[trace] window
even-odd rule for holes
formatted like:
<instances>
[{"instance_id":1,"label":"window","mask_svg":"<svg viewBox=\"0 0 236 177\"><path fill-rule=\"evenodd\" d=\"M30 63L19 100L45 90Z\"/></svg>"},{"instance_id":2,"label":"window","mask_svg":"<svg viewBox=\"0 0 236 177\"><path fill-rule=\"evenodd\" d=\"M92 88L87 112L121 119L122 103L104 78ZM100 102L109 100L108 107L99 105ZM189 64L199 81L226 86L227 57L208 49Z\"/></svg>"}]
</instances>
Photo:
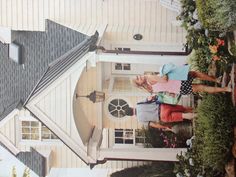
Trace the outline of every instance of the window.
<instances>
[{"instance_id":1,"label":"window","mask_svg":"<svg viewBox=\"0 0 236 177\"><path fill-rule=\"evenodd\" d=\"M108 106L108 110L110 114L111 115L116 118L122 118L126 116L125 114L125 110L129 107L128 103L123 99L117 98L118 99L114 99L109 102Z\"/></svg>"},{"instance_id":2,"label":"window","mask_svg":"<svg viewBox=\"0 0 236 177\"><path fill-rule=\"evenodd\" d=\"M46 126L41 123L37 121L22 121L21 124L22 135L21 133L22 140L49 140L58 139L56 135L51 132Z\"/></svg>"},{"instance_id":3,"label":"window","mask_svg":"<svg viewBox=\"0 0 236 177\"><path fill-rule=\"evenodd\" d=\"M42 138L43 140L58 139L58 137L54 134L44 125L42 125Z\"/></svg>"},{"instance_id":4,"label":"window","mask_svg":"<svg viewBox=\"0 0 236 177\"><path fill-rule=\"evenodd\" d=\"M133 144L134 140L133 133L133 129L115 129L115 144Z\"/></svg>"},{"instance_id":5,"label":"window","mask_svg":"<svg viewBox=\"0 0 236 177\"><path fill-rule=\"evenodd\" d=\"M131 70L131 64L125 63L115 63L115 70Z\"/></svg>"},{"instance_id":6,"label":"window","mask_svg":"<svg viewBox=\"0 0 236 177\"><path fill-rule=\"evenodd\" d=\"M39 122L35 121L22 121L22 139L31 140L38 140L39 138Z\"/></svg>"},{"instance_id":7,"label":"window","mask_svg":"<svg viewBox=\"0 0 236 177\"><path fill-rule=\"evenodd\" d=\"M139 146L141 145L141 146L146 143L146 138L144 132L140 129L115 129L115 144L121 144L125 145L124 144Z\"/></svg>"}]
</instances>

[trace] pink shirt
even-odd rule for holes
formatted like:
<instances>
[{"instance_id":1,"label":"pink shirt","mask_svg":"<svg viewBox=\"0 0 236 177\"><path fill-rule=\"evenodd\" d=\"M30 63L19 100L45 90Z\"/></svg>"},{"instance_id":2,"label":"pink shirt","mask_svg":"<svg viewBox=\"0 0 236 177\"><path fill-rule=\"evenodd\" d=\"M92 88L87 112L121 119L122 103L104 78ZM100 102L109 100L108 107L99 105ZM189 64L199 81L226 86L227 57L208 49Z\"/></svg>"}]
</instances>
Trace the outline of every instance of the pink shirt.
<instances>
[{"instance_id":1,"label":"pink shirt","mask_svg":"<svg viewBox=\"0 0 236 177\"><path fill-rule=\"evenodd\" d=\"M153 85L152 86L153 92L164 92L162 91L173 93L178 93L178 94L180 93L181 81L179 80L168 80L168 82L164 83L157 83Z\"/></svg>"}]
</instances>

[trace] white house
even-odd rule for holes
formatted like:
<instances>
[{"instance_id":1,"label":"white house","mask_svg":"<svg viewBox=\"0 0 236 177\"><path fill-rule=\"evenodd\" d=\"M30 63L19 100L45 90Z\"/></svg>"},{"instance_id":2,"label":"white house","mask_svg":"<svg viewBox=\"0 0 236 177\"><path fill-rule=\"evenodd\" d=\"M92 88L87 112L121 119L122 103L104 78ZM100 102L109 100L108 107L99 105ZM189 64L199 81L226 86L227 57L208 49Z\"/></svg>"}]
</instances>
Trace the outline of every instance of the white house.
<instances>
[{"instance_id":1,"label":"white house","mask_svg":"<svg viewBox=\"0 0 236 177\"><path fill-rule=\"evenodd\" d=\"M122 111L127 105L134 106L136 102L147 96L148 94L134 87L130 81L135 75L148 71L157 71L161 64L172 62L180 65L185 63L187 54L183 46L185 39L185 33L183 29L174 25L176 13L171 11L160 5L158 0L36 0L32 1L22 0L0 0L0 26L3 26L0 30L0 73L1 80L0 119L0 143L40 176L44 176L49 173L51 168L75 168L87 166L110 169L111 172L120 169L144 164L154 160L176 160L176 154L186 149L146 148L143 145L145 138L139 135L139 129L143 126L133 117L126 117ZM81 97L89 94L95 90L105 92L105 101L100 103L93 103L86 98Z\"/></svg>"}]
</instances>

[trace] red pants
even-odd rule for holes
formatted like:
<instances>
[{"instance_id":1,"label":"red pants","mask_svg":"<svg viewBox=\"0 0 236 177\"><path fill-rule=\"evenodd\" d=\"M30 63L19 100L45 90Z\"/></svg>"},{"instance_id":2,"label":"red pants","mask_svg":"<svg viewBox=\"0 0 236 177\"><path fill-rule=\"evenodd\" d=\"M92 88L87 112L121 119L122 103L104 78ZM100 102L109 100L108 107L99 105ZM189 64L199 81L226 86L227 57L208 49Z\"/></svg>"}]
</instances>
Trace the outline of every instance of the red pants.
<instances>
[{"instance_id":1,"label":"red pants","mask_svg":"<svg viewBox=\"0 0 236 177\"><path fill-rule=\"evenodd\" d=\"M160 118L162 122L167 122L165 123L172 122L178 122L183 121L183 117L182 116L183 112L187 111L186 110L186 108L180 105L175 105L161 104L160 111Z\"/></svg>"}]
</instances>

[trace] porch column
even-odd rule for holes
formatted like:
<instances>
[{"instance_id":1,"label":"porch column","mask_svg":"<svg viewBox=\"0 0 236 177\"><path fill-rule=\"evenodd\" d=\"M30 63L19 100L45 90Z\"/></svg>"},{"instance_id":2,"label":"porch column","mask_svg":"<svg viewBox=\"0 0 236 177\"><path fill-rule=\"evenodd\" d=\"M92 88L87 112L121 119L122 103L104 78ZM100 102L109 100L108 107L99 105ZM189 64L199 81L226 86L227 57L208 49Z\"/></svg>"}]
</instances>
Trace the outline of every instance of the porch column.
<instances>
[{"instance_id":1,"label":"porch column","mask_svg":"<svg viewBox=\"0 0 236 177\"><path fill-rule=\"evenodd\" d=\"M181 65L186 64L187 56L182 56L164 55L144 55L126 54L122 54L104 53L98 53L97 56L97 62L106 62L123 63L127 63L146 64L155 64L162 65L171 62L176 64L177 65Z\"/></svg>"},{"instance_id":2,"label":"porch column","mask_svg":"<svg viewBox=\"0 0 236 177\"><path fill-rule=\"evenodd\" d=\"M185 152L188 150L185 148L123 148L115 149L110 148L106 149L100 149L100 153L99 160L107 159L111 159L130 160L142 160L161 161L177 161L176 155L182 153L180 152Z\"/></svg>"}]
</instances>

